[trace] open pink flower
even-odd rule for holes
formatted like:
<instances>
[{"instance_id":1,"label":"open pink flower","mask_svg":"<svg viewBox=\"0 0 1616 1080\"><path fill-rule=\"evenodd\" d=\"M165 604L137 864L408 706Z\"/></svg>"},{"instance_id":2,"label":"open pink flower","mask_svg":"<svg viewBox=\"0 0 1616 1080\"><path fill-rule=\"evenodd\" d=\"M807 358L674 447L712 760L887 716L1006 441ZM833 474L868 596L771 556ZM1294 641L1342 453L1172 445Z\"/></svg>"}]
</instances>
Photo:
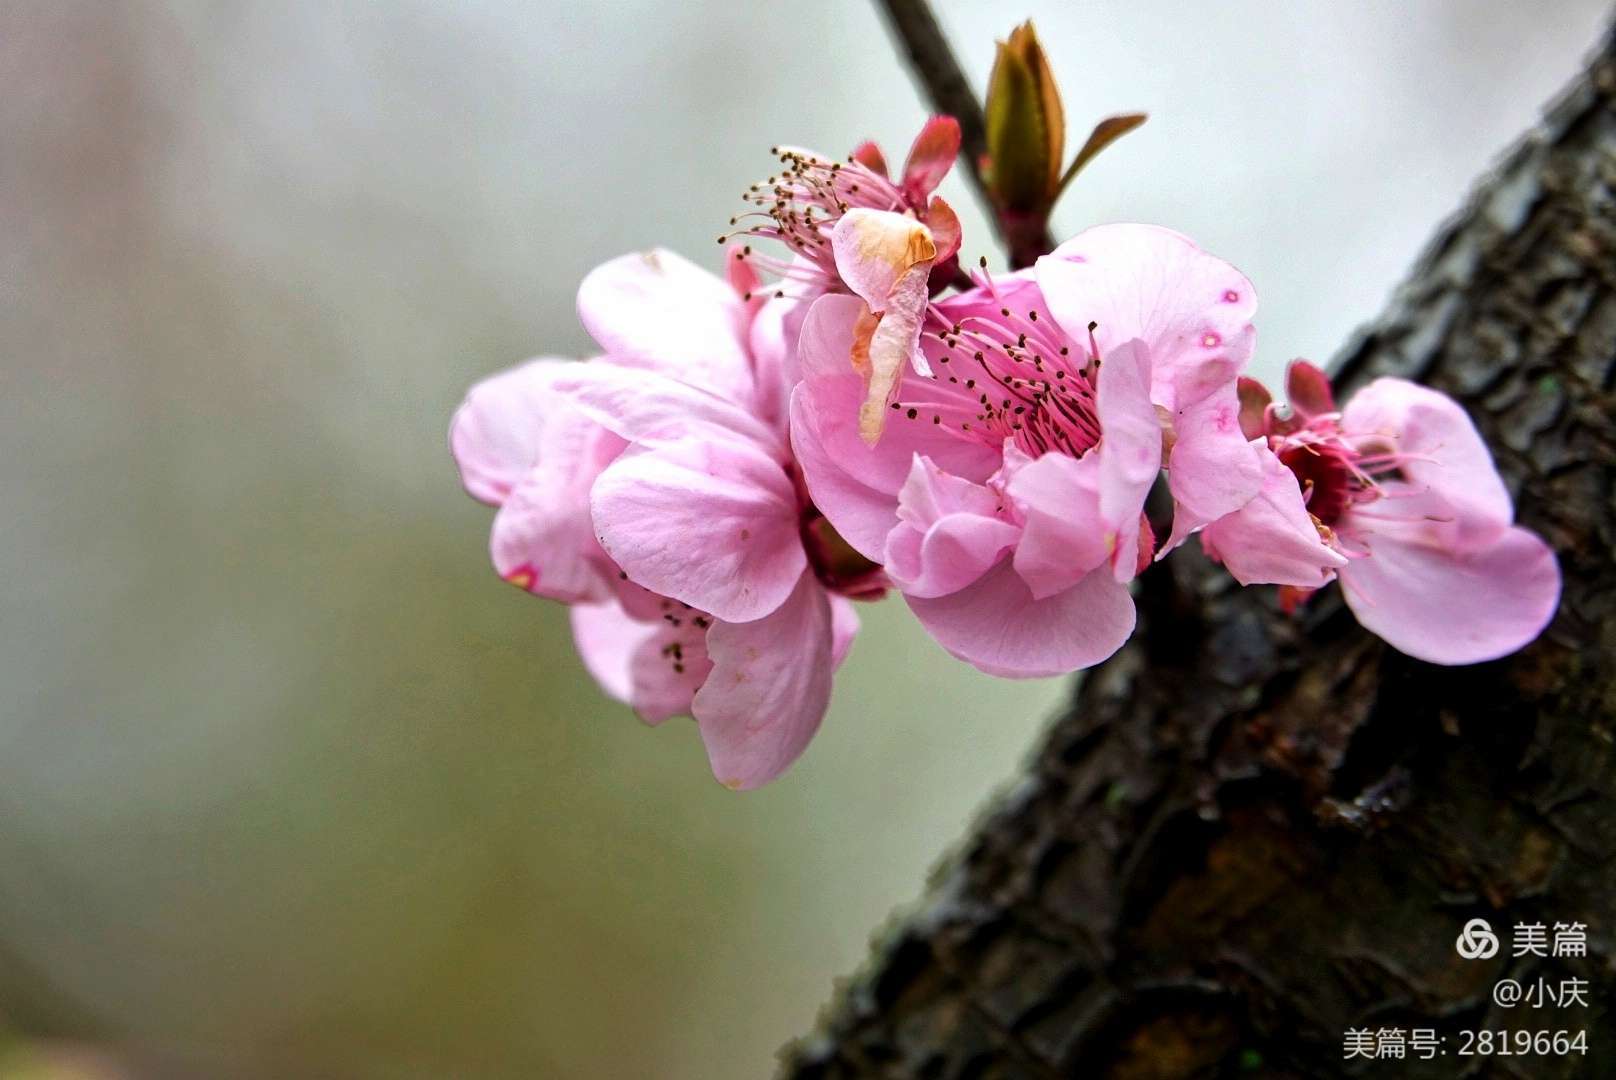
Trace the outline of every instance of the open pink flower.
<instances>
[{"instance_id":1,"label":"open pink flower","mask_svg":"<svg viewBox=\"0 0 1616 1080\"><path fill-rule=\"evenodd\" d=\"M1112 654L1132 631L1135 615L1127 584L1151 558L1154 545L1142 505L1164 462L1176 502L1175 538L1248 502L1261 486L1260 459L1239 429L1236 373L1250 352L1255 299L1249 281L1178 234L1151 226L1115 225L1088 230L1025 272L994 280L984 276L974 290L933 303L921 342L930 374L908 373L888 409L893 421L872 447L859 421L867 384L850 360L864 308L854 297L825 296L810 309L798 345L803 377L792 398L792 435L814 501L855 549L881 563L927 629L948 651L995 675L1050 675L1088 666Z\"/></svg>"},{"instance_id":2,"label":"open pink flower","mask_svg":"<svg viewBox=\"0 0 1616 1080\"><path fill-rule=\"evenodd\" d=\"M1511 653L1536 638L1557 609L1561 577L1554 554L1538 535L1513 524L1513 504L1482 440L1460 405L1439 392L1397 378L1377 378L1338 411L1326 376L1313 365L1297 360L1286 373L1290 412L1283 416L1269 403L1267 391L1252 383L1243 386L1245 428L1265 449L1265 485L1258 500L1204 529L1202 543L1241 583L1275 583L1311 590L1339 574L1345 599L1360 623L1406 654L1438 664L1472 664Z\"/></svg>"},{"instance_id":3,"label":"open pink flower","mask_svg":"<svg viewBox=\"0 0 1616 1080\"><path fill-rule=\"evenodd\" d=\"M779 408L781 369L748 346L755 309L733 288L667 251L621 257L591 273L579 290L579 317L607 353L588 363L537 361L478 384L454 419L450 442L468 492L499 507L491 546L501 575L534 593L572 603L575 640L588 668L608 692L630 704L651 724L682 713L695 716L716 777L733 788L753 788L779 775L800 754L824 717L833 672L847 652L858 623L846 598L881 588L879 571L845 552L809 502L797 478Z\"/></svg>"},{"instance_id":4,"label":"open pink flower","mask_svg":"<svg viewBox=\"0 0 1616 1080\"><path fill-rule=\"evenodd\" d=\"M888 178L884 157L874 142L861 143L848 161L837 161L815 152L791 147L776 147L781 172L751 186L743 197L754 209L731 220L737 231L719 239L727 243L736 236L782 242L791 254L786 261L743 247L739 255L770 277L778 277L789 293L808 299L839 288L840 274L831 234L848 213L892 214L919 222L935 242L939 262L956 254L961 242L959 220L947 202L933 194L960 151L961 135L957 121L946 115L930 119L913 142L903 175L896 182Z\"/></svg>"},{"instance_id":5,"label":"open pink flower","mask_svg":"<svg viewBox=\"0 0 1616 1080\"><path fill-rule=\"evenodd\" d=\"M961 233L957 216L943 199L932 194L960 152L960 128L951 116L930 119L915 140L900 180L889 180L884 158L875 143L864 142L846 162L833 161L807 150L776 148L783 170L747 191L746 198L757 209L732 221L741 236L782 241L792 254L785 261L741 247L738 258L780 280L754 331L756 348L781 352L788 382L795 382L795 344L808 303L826 293L852 293L864 301L863 317L855 337L856 357L867 388L862 420L866 439L873 442L885 421L883 410L906 364L925 365L917 344L930 292L956 275Z\"/></svg>"}]
</instances>

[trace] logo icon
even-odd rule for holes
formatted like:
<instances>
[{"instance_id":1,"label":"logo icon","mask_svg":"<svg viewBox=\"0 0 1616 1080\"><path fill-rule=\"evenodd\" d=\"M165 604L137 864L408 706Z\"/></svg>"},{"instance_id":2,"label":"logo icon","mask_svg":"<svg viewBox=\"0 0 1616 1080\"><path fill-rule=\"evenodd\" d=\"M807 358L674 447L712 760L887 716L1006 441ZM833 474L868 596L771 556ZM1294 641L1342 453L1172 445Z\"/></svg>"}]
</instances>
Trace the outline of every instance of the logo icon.
<instances>
[{"instance_id":1,"label":"logo icon","mask_svg":"<svg viewBox=\"0 0 1616 1080\"><path fill-rule=\"evenodd\" d=\"M1466 923L1456 941L1455 945L1458 955L1465 959L1487 959L1497 954L1500 946L1498 938L1487 921L1481 918L1474 918Z\"/></svg>"}]
</instances>

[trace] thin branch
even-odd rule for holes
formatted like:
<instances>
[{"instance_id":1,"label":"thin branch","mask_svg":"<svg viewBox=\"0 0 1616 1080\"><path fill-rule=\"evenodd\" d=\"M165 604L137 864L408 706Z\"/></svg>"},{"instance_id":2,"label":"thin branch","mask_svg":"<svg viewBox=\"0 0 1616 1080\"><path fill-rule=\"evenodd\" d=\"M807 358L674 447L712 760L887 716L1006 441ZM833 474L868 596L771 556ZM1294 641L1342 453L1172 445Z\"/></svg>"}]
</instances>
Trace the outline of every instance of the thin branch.
<instances>
[{"instance_id":1,"label":"thin branch","mask_svg":"<svg viewBox=\"0 0 1616 1080\"><path fill-rule=\"evenodd\" d=\"M894 35L902 42L914 77L920 83L934 111L951 115L959 122L962 136L961 152L977 192L1012 256L1040 245L1043 252L1055 247L1046 226L1039 226L1040 235L1029 239L1025 223L1012 222L998 211L981 170L987 152L986 129L983 110L927 0L877 0Z\"/></svg>"}]
</instances>

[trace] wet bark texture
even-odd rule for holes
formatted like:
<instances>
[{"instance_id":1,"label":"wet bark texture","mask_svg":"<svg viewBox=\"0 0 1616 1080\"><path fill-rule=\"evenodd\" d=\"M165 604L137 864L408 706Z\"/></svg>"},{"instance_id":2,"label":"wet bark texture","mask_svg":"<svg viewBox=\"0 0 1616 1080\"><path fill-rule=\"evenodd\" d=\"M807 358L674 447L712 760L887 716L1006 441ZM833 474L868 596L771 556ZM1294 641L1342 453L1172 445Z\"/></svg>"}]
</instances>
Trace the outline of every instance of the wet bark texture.
<instances>
[{"instance_id":1,"label":"wet bark texture","mask_svg":"<svg viewBox=\"0 0 1616 1080\"><path fill-rule=\"evenodd\" d=\"M1332 588L1294 620L1279 615L1273 589L1238 590L1187 548L1145 578L1141 633L1084 681L1019 780L936 872L925 900L880 934L868 963L827 1008L818 1031L784 1052L787 1077L1544 1077L1616 1075L1616 540L1612 390L1616 375L1616 42L1607 42L1585 73L1437 236L1384 316L1337 362L1347 390L1383 373L1413 378L1451 393L1469 408L1517 497L1519 520L1543 534L1561 556L1566 591L1551 631L1520 655L1486 665L1448 670L1404 658L1359 628ZM1504 932L1518 922L1586 922L1587 959L1512 958L1509 940L1493 959L1461 960L1454 938L1472 916ZM1587 1056L1458 1057L1463 1029L1588 1031ZM1435 1028L1447 1054L1432 1061L1344 1061L1344 1032L1358 1028ZM1502 1009L1490 997L1497 979L1589 979L1589 1007Z\"/></svg>"}]
</instances>

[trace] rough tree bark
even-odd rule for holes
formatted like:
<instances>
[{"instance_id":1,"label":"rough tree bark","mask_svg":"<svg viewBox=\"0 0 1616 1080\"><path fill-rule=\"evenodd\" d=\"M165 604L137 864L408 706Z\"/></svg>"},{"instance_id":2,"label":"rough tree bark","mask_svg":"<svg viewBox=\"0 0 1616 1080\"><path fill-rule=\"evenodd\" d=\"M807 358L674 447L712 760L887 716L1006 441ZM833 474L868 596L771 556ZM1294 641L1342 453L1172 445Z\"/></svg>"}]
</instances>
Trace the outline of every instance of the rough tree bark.
<instances>
[{"instance_id":1,"label":"rough tree bark","mask_svg":"<svg viewBox=\"0 0 1616 1080\"><path fill-rule=\"evenodd\" d=\"M1561 100L1437 235L1387 312L1338 362L1347 387L1389 372L1450 392L1470 409L1518 498L1519 517L1559 551L1566 589L1552 630L1520 655L1487 665L1447 670L1406 659L1361 630L1331 589L1294 620L1279 615L1272 589L1237 590L1188 549L1168 560L1170 586L1143 596L1143 629L1124 650L1086 679L1021 778L936 872L927 898L880 936L865 969L838 993L815 1034L786 1049L784 1075L794 1077L1601 1076L1616 1075L1616 521L1611 485L1616 467L1616 39L1609 40ZM1453 944L1464 921L1481 916L1503 931L1517 922L1587 923L1587 959L1513 959L1508 943L1492 960L1461 960ZM1462 1029L1588 1031L1587 1056L1459 1057ZM1346 1029L1433 1027L1447 1039L1435 1061L1344 1061ZM1490 989L1502 977L1590 980L1587 1008L1498 1008Z\"/></svg>"}]
</instances>

